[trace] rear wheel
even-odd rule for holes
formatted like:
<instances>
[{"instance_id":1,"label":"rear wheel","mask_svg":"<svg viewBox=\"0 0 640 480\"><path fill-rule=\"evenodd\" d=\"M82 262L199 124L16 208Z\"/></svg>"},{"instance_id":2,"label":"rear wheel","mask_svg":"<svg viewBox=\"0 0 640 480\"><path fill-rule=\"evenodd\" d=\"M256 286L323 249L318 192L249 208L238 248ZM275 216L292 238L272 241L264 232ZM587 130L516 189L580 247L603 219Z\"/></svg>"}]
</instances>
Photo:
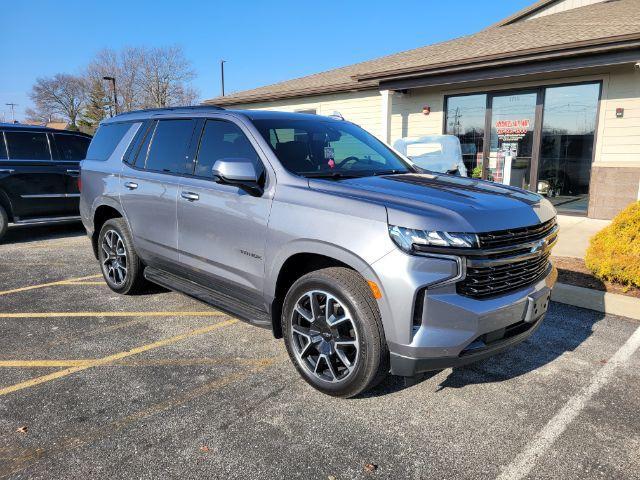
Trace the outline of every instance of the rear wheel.
<instances>
[{"instance_id":1,"label":"rear wheel","mask_svg":"<svg viewBox=\"0 0 640 480\"><path fill-rule=\"evenodd\" d=\"M2 207L4 206L0 205L0 241L1 241L5 234L7 230L8 226L8 216L6 210Z\"/></svg>"},{"instance_id":2,"label":"rear wheel","mask_svg":"<svg viewBox=\"0 0 640 480\"><path fill-rule=\"evenodd\" d=\"M114 218L105 222L98 237L98 255L103 275L108 286L114 291L121 294L133 294L140 293L146 288L147 283L143 275L144 267L133 247L132 238L126 223L123 218Z\"/></svg>"},{"instance_id":3,"label":"rear wheel","mask_svg":"<svg viewBox=\"0 0 640 480\"><path fill-rule=\"evenodd\" d=\"M302 377L315 388L330 395L348 398L356 395L374 386L382 380L388 371L388 352L378 307L365 280L356 272L345 268L333 267L309 273L297 280L286 295L283 311L283 334L289 355Z\"/></svg>"}]
</instances>

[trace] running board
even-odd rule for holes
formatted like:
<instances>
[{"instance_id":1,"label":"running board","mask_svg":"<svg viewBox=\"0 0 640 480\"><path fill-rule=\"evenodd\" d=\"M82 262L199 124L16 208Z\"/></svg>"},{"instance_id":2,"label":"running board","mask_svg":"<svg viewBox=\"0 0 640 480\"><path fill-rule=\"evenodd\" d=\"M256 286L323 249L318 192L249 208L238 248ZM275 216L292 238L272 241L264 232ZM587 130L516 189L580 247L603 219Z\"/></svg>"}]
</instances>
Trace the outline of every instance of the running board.
<instances>
[{"instance_id":1,"label":"running board","mask_svg":"<svg viewBox=\"0 0 640 480\"><path fill-rule=\"evenodd\" d=\"M74 222L82 220L80 216L68 216L64 217L46 217L42 218L22 219L15 220L10 224L15 225L27 225L48 224Z\"/></svg>"},{"instance_id":2,"label":"running board","mask_svg":"<svg viewBox=\"0 0 640 480\"><path fill-rule=\"evenodd\" d=\"M151 267L146 267L144 271L144 277L151 282L171 290L179 292L213 307L233 315L246 322L264 328L271 329L271 319L267 311L262 310L255 306L250 305L186 279L177 276L168 272Z\"/></svg>"}]
</instances>

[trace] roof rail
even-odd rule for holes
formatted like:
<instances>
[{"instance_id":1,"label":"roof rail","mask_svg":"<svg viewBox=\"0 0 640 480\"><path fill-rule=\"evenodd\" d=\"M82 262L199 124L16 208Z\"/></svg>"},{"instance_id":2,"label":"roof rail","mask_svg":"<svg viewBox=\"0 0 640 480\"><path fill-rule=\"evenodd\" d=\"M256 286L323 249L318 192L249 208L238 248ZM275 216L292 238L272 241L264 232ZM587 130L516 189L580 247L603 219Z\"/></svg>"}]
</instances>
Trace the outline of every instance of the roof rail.
<instances>
[{"instance_id":1,"label":"roof rail","mask_svg":"<svg viewBox=\"0 0 640 480\"><path fill-rule=\"evenodd\" d=\"M194 106L178 106L172 107L154 108L134 110L125 112L119 113L116 117L137 113L150 113L157 112L159 113L169 111L181 111L204 110L226 110L222 107L213 105L198 105Z\"/></svg>"}]
</instances>

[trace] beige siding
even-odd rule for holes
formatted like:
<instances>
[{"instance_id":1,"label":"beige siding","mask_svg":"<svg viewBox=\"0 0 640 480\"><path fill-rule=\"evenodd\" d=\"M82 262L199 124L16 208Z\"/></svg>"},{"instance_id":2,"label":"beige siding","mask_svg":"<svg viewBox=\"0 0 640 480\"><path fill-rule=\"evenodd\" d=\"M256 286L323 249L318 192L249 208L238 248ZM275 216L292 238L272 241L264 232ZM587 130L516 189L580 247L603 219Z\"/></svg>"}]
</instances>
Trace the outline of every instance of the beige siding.
<instances>
[{"instance_id":1,"label":"beige siding","mask_svg":"<svg viewBox=\"0 0 640 480\"><path fill-rule=\"evenodd\" d=\"M557 13L597 3L604 1L605 0L560 0L562 1L555 2L548 6L524 18L523 20L527 20Z\"/></svg>"},{"instance_id":2,"label":"beige siding","mask_svg":"<svg viewBox=\"0 0 640 480\"><path fill-rule=\"evenodd\" d=\"M612 71L604 83L601 101L595 163L601 166L629 166L640 167L640 72L629 65ZM624 108L624 114L622 118L616 118L616 108Z\"/></svg>"},{"instance_id":3,"label":"beige siding","mask_svg":"<svg viewBox=\"0 0 640 480\"><path fill-rule=\"evenodd\" d=\"M443 102L444 96L441 91L419 89L410 91L406 94L395 93L392 99L391 144L401 137L413 137L438 134L442 134L443 118ZM431 109L430 115L422 114L424 106L429 106Z\"/></svg>"},{"instance_id":4,"label":"beige siding","mask_svg":"<svg viewBox=\"0 0 640 480\"><path fill-rule=\"evenodd\" d=\"M377 136L381 135L381 94L376 90L369 91L341 93L329 95L313 96L305 98L259 103L236 105L232 108L259 110L295 111L311 109L316 109L316 113L322 115L329 115L337 111L347 120L359 125Z\"/></svg>"}]
</instances>

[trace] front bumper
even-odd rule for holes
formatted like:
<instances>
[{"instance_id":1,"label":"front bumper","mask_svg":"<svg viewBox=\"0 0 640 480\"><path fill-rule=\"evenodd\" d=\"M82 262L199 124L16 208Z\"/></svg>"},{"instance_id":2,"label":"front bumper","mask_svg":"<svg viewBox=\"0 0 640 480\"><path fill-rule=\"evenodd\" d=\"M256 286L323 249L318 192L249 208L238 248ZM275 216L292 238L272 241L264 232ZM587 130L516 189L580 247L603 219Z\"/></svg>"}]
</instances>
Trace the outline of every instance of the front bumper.
<instances>
[{"instance_id":1,"label":"front bumper","mask_svg":"<svg viewBox=\"0 0 640 480\"><path fill-rule=\"evenodd\" d=\"M391 285L393 288L384 288L383 297L387 294L387 305L381 309L391 357L391 373L403 376L412 376L422 372L463 365L491 356L523 341L534 333L543 320L551 290L557 279L557 271L550 263L544 277L532 284L516 291L485 299L476 299L458 294L454 282L420 288L422 271L431 270L436 264L444 271L444 263L449 261L413 257L408 259L413 268L407 268L404 275L387 278L387 268L377 268L383 287ZM532 312L530 299L542 299L543 311ZM396 268L401 258L392 255ZM401 277L405 288L396 288ZM411 314L406 310L409 303L414 307ZM423 262L425 267L418 269L414 267ZM455 271L455 265L450 266Z\"/></svg>"},{"instance_id":2,"label":"front bumper","mask_svg":"<svg viewBox=\"0 0 640 480\"><path fill-rule=\"evenodd\" d=\"M538 329L545 315L552 288L557 278L557 270L550 264L546 277L524 290L489 300L475 300L459 297L458 302L452 299L438 298L437 294L426 293L423 323L417 330L412 344L391 352L391 372L396 375L405 376L413 376L422 372L465 365L499 353L527 339ZM436 303L440 318L451 318L449 315L455 315L455 331L446 332L441 326L434 325L434 318L426 318L427 310L436 310ZM544 309L537 317L527 318L533 298L542 298L544 302ZM491 308L480 305L489 301L493 304ZM436 346L432 337L441 344Z\"/></svg>"}]
</instances>

